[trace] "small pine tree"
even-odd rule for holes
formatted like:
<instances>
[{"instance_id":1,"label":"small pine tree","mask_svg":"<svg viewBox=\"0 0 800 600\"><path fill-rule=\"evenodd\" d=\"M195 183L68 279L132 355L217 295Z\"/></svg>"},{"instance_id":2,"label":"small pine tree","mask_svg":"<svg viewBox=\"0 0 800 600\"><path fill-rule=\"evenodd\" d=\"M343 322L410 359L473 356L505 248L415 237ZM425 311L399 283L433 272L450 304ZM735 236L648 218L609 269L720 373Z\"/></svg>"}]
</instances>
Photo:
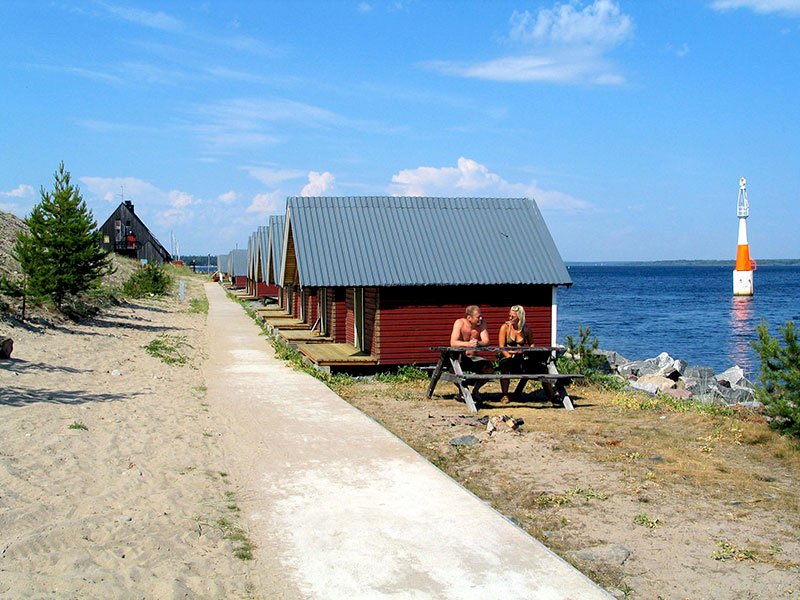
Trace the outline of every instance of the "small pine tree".
<instances>
[{"instance_id":1,"label":"small pine tree","mask_svg":"<svg viewBox=\"0 0 800 600\"><path fill-rule=\"evenodd\" d=\"M800 344L794 322L790 321L778 329L785 345L781 346L781 340L770 335L768 326L763 319L757 327L758 340L751 343L760 359L760 384L756 389L756 397L765 407L767 414L773 417L770 423L774 428L800 438Z\"/></svg>"},{"instance_id":2,"label":"small pine tree","mask_svg":"<svg viewBox=\"0 0 800 600\"><path fill-rule=\"evenodd\" d=\"M54 175L55 183L53 191L48 193L42 186L40 193L41 199L25 220L30 231L19 233L12 254L27 277L26 292L32 296L51 299L60 311L67 297L85 292L97 286L98 281L110 268L109 253L100 246L100 233L91 211L86 205L78 187L72 185L70 175L62 162Z\"/></svg>"},{"instance_id":3,"label":"small pine tree","mask_svg":"<svg viewBox=\"0 0 800 600\"><path fill-rule=\"evenodd\" d=\"M574 368L578 373L587 375L598 370L605 360L605 358L595 353L599 346L599 341L597 337L590 338L591 330L588 326L579 325L578 336L577 340L571 335L566 336L566 342L567 350L574 364Z\"/></svg>"}]
</instances>

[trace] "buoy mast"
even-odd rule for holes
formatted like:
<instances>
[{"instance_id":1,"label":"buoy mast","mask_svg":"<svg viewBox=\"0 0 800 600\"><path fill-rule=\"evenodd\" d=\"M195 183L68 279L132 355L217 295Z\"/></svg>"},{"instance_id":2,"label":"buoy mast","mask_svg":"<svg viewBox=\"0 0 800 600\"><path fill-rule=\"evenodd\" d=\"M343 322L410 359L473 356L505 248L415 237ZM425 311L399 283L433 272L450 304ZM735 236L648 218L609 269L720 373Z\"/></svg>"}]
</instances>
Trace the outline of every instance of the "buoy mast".
<instances>
[{"instance_id":1,"label":"buoy mast","mask_svg":"<svg viewBox=\"0 0 800 600\"><path fill-rule=\"evenodd\" d=\"M735 270L733 272L733 292L735 296L752 296L754 292L753 281L754 262L750 257L747 237L746 220L749 215L749 205L746 188L746 177L740 177L739 184L739 191L737 201L737 216L739 220L737 254Z\"/></svg>"}]
</instances>

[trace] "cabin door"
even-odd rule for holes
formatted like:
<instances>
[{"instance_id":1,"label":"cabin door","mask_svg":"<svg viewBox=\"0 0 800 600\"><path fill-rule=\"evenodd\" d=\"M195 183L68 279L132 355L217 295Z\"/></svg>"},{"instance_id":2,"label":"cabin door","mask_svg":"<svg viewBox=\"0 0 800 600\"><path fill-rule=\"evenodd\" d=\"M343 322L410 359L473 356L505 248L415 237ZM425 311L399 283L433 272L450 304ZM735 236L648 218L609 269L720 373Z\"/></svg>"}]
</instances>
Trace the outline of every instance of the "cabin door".
<instances>
[{"instance_id":1,"label":"cabin door","mask_svg":"<svg viewBox=\"0 0 800 600\"><path fill-rule=\"evenodd\" d=\"M300 292L300 301L299 320L302 322L306 322L306 316L307 310L306 306L307 300L307 293L304 287Z\"/></svg>"},{"instance_id":2,"label":"cabin door","mask_svg":"<svg viewBox=\"0 0 800 600\"><path fill-rule=\"evenodd\" d=\"M354 321L355 333L354 337L356 350L365 351L364 312L364 288L354 288Z\"/></svg>"},{"instance_id":3,"label":"cabin door","mask_svg":"<svg viewBox=\"0 0 800 600\"><path fill-rule=\"evenodd\" d=\"M319 288L317 293L318 295L318 317L320 325L320 336L328 336L328 307L327 288Z\"/></svg>"}]
</instances>

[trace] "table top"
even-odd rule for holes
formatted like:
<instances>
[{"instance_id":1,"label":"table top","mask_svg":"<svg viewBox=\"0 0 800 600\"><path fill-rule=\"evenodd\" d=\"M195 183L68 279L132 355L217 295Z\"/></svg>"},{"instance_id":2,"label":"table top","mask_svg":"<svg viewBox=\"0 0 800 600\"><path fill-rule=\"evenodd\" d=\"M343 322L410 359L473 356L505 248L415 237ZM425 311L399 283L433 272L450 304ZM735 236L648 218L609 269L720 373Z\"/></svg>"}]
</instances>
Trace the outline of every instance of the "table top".
<instances>
[{"instance_id":1,"label":"table top","mask_svg":"<svg viewBox=\"0 0 800 600\"><path fill-rule=\"evenodd\" d=\"M556 347L514 346L476 346L472 347L462 346L434 346L429 349L441 352L453 352L453 353L470 351L477 352L489 352L512 351L517 351L525 353L530 352L550 352L560 350Z\"/></svg>"}]
</instances>

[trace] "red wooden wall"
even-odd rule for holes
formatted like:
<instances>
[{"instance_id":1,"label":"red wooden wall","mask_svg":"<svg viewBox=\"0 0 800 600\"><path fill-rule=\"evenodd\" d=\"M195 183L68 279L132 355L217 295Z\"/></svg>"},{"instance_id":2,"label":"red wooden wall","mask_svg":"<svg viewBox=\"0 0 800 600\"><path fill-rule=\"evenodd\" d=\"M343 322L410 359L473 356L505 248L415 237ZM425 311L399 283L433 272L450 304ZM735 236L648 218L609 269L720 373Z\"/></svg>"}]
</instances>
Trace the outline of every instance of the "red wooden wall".
<instances>
[{"instance_id":1,"label":"red wooden wall","mask_svg":"<svg viewBox=\"0 0 800 600\"><path fill-rule=\"evenodd\" d=\"M438 353L430 351L429 346L447 346L454 321L463 316L465 307L471 304L478 304L488 325L491 345L497 345L500 326L507 320L509 307L519 303L525 308L527 324L533 329L535 344L549 347L551 340L551 286L507 285L496 286L380 287L379 339L374 352L379 358L380 364L429 364L438 361Z\"/></svg>"}]
</instances>

